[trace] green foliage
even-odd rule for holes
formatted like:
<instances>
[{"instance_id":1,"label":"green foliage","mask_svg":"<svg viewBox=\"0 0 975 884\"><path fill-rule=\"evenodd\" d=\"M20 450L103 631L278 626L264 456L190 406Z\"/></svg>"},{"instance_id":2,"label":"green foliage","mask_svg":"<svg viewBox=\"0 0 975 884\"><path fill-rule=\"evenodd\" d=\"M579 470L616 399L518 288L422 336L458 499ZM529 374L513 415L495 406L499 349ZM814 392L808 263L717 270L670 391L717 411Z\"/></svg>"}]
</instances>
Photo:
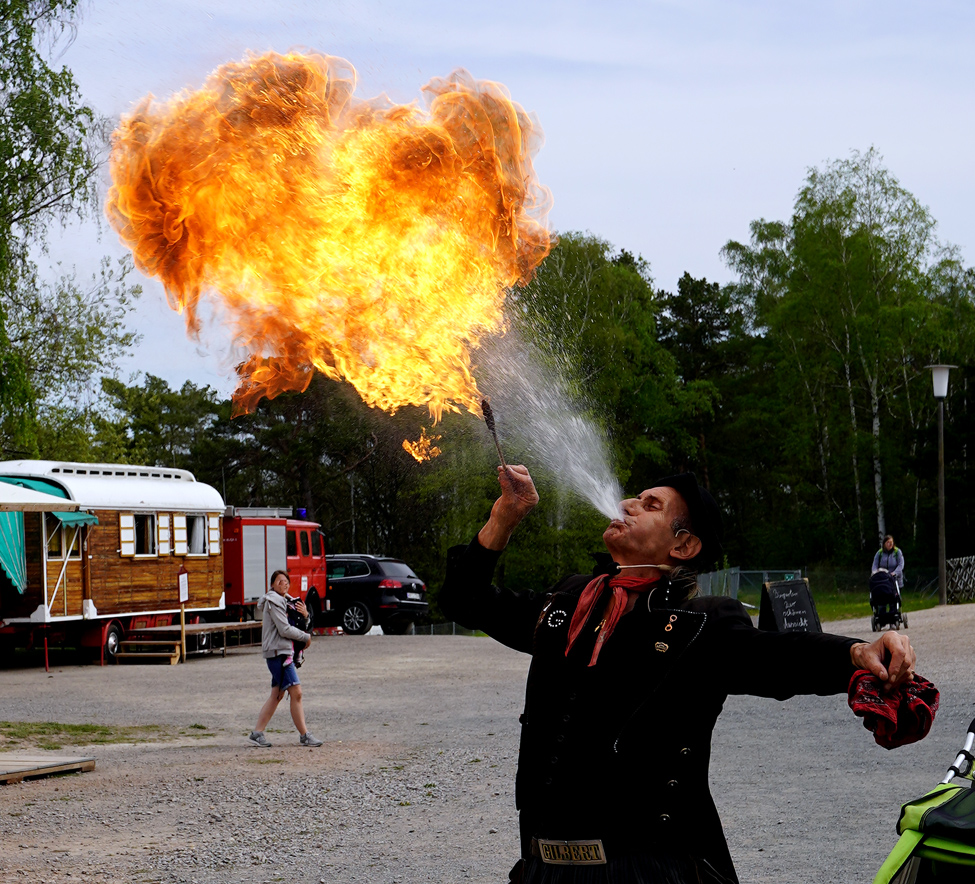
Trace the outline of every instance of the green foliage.
<instances>
[{"instance_id":1,"label":"green foliage","mask_svg":"<svg viewBox=\"0 0 975 884\"><path fill-rule=\"evenodd\" d=\"M61 38L72 32L71 16L76 12L79 0L0 0L0 223L3 263L25 259L24 245L35 236L41 236L51 215L65 219L83 207L93 205L96 161L93 139L98 127L92 109L82 104L73 76L67 68L52 69L40 52L41 46L53 49ZM9 240L14 227L20 232L15 241Z\"/></svg>"},{"instance_id":2,"label":"green foliage","mask_svg":"<svg viewBox=\"0 0 975 884\"><path fill-rule=\"evenodd\" d=\"M746 322L744 310L735 298L735 289L693 278L686 272L679 280L676 295L661 291L657 294L663 309L659 324L659 340L676 361L678 379L686 406L679 425L669 428L673 434L681 433L683 458L673 460L672 467L675 471L695 471L702 485L711 488L710 445L713 428L729 423L733 416L728 410L734 405L747 355L745 332Z\"/></svg>"},{"instance_id":3,"label":"green foliage","mask_svg":"<svg viewBox=\"0 0 975 884\"><path fill-rule=\"evenodd\" d=\"M95 419L95 449L102 462L134 463L177 468L189 468L197 441L204 438L215 421L218 411L216 394L208 387L199 387L188 381L177 391L172 391L166 381L148 374L141 386L127 386L115 379L103 378L102 387L113 420L98 414Z\"/></svg>"},{"instance_id":4,"label":"green foliage","mask_svg":"<svg viewBox=\"0 0 975 884\"><path fill-rule=\"evenodd\" d=\"M606 427L611 438L617 472L623 481L641 486L695 446L694 440L671 432L688 416L702 409L700 388L686 389L677 383L677 367L673 355L657 341L656 318L661 308L653 289L648 263L624 250L614 255L611 244L589 234L569 233L561 235L555 248L540 267L532 283L511 295L511 311L525 336L591 408L591 418Z\"/></svg>"},{"instance_id":5,"label":"green foliage","mask_svg":"<svg viewBox=\"0 0 975 884\"><path fill-rule=\"evenodd\" d=\"M132 267L130 258L114 263L105 258L98 273L82 284L74 273L65 273L53 285L41 281L36 273L3 296L9 344L31 389L31 434L44 457L63 459L84 459L91 456L98 391L93 379L114 371L119 358L138 342L138 336L125 328L125 317L142 290L126 282ZM0 424L0 439L8 450L17 450L16 433L9 423ZM16 417L7 413L8 422Z\"/></svg>"},{"instance_id":6,"label":"green foliage","mask_svg":"<svg viewBox=\"0 0 975 884\"><path fill-rule=\"evenodd\" d=\"M883 166L874 150L812 170L797 197L791 223L754 221L750 246L729 242L723 254L741 278L733 293L744 302L753 337L749 360L753 383L746 378L740 393L753 418L750 430L740 423L734 431L748 433L754 443L737 445L749 485L733 496L736 517L753 552L766 562L782 548L801 549L805 560L854 561L873 551L877 537L892 529L902 539L910 531L912 543L924 533L920 510L920 478L914 471L919 431L930 424L932 402L924 369L959 334L972 338L970 287L951 252L937 244L932 216Z\"/></svg>"},{"instance_id":7,"label":"green foliage","mask_svg":"<svg viewBox=\"0 0 975 884\"><path fill-rule=\"evenodd\" d=\"M95 176L99 148L105 143L104 125L83 102L70 70L52 68L44 56L57 54L60 43L74 34L71 19L78 9L78 0L0 0L0 449L19 456L39 454L42 444L60 452L83 454L87 448L71 427L90 424L89 403L79 394L97 373L112 370L118 357L136 341L123 327L123 318L140 289L125 284L129 261L114 269L107 261L91 285L81 284L72 273L51 284L45 280L32 259L32 250L43 252L49 224L81 215L97 207Z\"/></svg>"}]
</instances>

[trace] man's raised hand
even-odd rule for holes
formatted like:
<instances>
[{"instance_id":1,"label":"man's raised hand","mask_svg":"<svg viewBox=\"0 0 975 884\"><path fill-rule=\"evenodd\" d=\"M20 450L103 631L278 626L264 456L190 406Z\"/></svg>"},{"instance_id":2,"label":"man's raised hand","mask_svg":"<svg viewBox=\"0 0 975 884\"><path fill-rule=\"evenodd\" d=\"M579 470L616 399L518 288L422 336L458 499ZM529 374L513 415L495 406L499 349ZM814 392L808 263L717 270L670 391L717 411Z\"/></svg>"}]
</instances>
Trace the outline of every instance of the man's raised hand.
<instances>
[{"instance_id":1,"label":"man's raised hand","mask_svg":"<svg viewBox=\"0 0 975 884\"><path fill-rule=\"evenodd\" d=\"M907 636L888 630L872 643L860 643L852 646L850 653L853 664L859 669L865 669L869 671L883 682L885 690L890 690L908 681L913 680L916 662L916 654Z\"/></svg>"},{"instance_id":2,"label":"man's raised hand","mask_svg":"<svg viewBox=\"0 0 975 884\"><path fill-rule=\"evenodd\" d=\"M486 549L501 550L506 546L511 534L514 529L539 501L539 496L527 468L522 465L508 465L507 467L499 466L498 473L502 494L494 503L489 520L479 533L478 540Z\"/></svg>"}]
</instances>

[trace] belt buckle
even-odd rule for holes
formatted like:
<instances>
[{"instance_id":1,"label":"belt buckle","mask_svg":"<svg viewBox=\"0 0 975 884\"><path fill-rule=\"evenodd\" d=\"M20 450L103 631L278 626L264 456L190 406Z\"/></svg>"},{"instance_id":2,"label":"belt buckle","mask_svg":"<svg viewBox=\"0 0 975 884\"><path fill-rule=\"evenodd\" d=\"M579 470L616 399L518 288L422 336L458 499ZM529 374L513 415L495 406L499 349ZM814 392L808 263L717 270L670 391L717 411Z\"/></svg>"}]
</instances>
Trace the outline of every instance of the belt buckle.
<instances>
[{"instance_id":1,"label":"belt buckle","mask_svg":"<svg viewBox=\"0 0 975 884\"><path fill-rule=\"evenodd\" d=\"M540 857L544 863L562 865L587 865L606 864L607 860L601 839L587 840L555 840L536 838Z\"/></svg>"}]
</instances>

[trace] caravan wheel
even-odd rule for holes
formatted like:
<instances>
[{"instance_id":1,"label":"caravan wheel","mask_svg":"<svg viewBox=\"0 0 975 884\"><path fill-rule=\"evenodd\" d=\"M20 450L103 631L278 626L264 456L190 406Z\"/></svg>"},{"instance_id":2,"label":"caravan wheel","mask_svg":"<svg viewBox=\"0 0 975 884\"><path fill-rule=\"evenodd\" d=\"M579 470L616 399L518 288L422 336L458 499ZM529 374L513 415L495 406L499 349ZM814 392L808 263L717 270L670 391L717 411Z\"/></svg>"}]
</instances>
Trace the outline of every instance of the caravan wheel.
<instances>
[{"instance_id":1,"label":"caravan wheel","mask_svg":"<svg viewBox=\"0 0 975 884\"><path fill-rule=\"evenodd\" d=\"M104 654L106 661L115 661L118 653L123 636L123 632L121 626L117 623L113 622L109 627L106 633L104 648Z\"/></svg>"}]
</instances>

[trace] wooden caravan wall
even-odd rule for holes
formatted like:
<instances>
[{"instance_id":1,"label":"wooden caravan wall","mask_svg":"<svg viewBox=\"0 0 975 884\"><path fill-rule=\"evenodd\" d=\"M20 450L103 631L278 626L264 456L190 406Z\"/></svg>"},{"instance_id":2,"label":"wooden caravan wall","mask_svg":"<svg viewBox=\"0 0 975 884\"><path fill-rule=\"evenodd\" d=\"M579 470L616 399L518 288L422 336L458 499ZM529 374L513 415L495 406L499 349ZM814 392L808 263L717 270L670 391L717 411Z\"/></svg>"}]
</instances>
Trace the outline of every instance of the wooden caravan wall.
<instances>
[{"instance_id":1,"label":"wooden caravan wall","mask_svg":"<svg viewBox=\"0 0 975 884\"><path fill-rule=\"evenodd\" d=\"M178 575L181 566L185 566L188 572L189 598L187 609L217 607L224 589L222 544L219 555L198 556L162 554L156 557L121 556L119 512L98 510L99 525L89 528L89 541L91 597L99 616L179 608Z\"/></svg>"},{"instance_id":2,"label":"wooden caravan wall","mask_svg":"<svg viewBox=\"0 0 975 884\"><path fill-rule=\"evenodd\" d=\"M64 565L64 560L55 559L47 562L48 587L47 595L52 617L71 616L81 616L83 595L82 559L69 559L60 586L57 585ZM83 540L84 529L79 534L79 542ZM69 541L75 529L70 528Z\"/></svg>"},{"instance_id":3,"label":"wooden caravan wall","mask_svg":"<svg viewBox=\"0 0 975 884\"><path fill-rule=\"evenodd\" d=\"M52 617L75 616L83 616L82 601L85 596L83 581L83 552L87 527L66 526L62 529L60 522L53 516L48 518L48 538L50 542L52 530L63 531L63 555L67 556L69 546L78 552L76 556L68 557L66 567L64 558L50 558L50 545L46 564L47 578L47 602Z\"/></svg>"},{"instance_id":4,"label":"wooden caravan wall","mask_svg":"<svg viewBox=\"0 0 975 884\"><path fill-rule=\"evenodd\" d=\"M24 514L26 564L28 584L23 594L18 593L15 587L7 580L0 581L2 588L2 598L0 598L0 617L9 618L29 617L43 602L43 570L41 524L43 514L28 512Z\"/></svg>"}]
</instances>

